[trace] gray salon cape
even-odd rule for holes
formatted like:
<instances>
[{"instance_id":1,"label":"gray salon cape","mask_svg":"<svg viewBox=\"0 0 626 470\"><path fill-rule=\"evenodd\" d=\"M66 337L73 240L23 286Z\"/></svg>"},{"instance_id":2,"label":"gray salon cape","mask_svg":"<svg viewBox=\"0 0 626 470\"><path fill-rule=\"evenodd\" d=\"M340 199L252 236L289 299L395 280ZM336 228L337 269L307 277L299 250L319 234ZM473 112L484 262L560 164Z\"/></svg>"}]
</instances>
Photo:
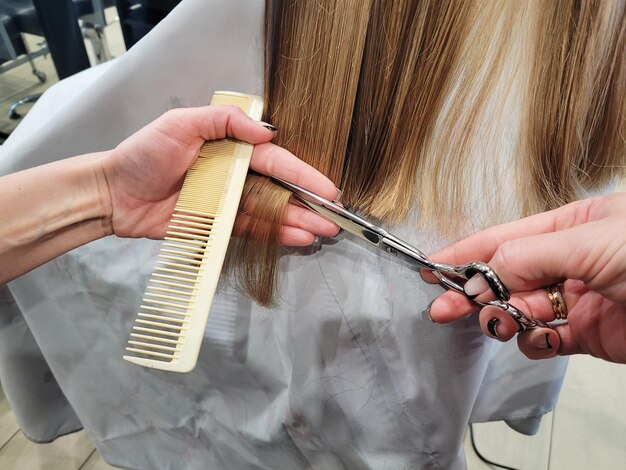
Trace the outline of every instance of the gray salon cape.
<instances>
[{"instance_id":1,"label":"gray salon cape","mask_svg":"<svg viewBox=\"0 0 626 470\"><path fill-rule=\"evenodd\" d=\"M532 433L540 417L555 405L566 365L565 358L533 362L519 354L514 341L504 346L482 335L475 315L448 325L433 324L421 313L442 290L421 281L420 276L350 237L341 236L312 253L283 256L280 307L263 309L233 288L223 285L213 306L197 367L187 375L146 369L122 360L125 345L161 242L105 238L75 250L0 288L0 374L5 393L25 434L35 441L49 441L83 426L103 456L111 464L132 469L220 469L465 468L462 439L468 422L504 420L521 431ZM65 80L48 91L6 143L0 153L0 175L74 155L113 148L133 132L171 108L207 104L216 89L263 94L263 1L186 0L136 46L118 59ZM414 222L390 229L411 243L430 253L448 243L442 237L414 230Z\"/></svg>"}]
</instances>

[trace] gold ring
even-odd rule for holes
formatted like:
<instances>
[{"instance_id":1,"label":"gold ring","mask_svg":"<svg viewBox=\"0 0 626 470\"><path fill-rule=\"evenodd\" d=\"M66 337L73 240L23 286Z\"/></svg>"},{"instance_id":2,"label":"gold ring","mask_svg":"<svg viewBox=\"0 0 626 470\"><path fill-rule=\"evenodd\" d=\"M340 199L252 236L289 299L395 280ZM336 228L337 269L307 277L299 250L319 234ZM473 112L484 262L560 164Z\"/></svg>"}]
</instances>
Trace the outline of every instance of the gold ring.
<instances>
[{"instance_id":1,"label":"gold ring","mask_svg":"<svg viewBox=\"0 0 626 470\"><path fill-rule=\"evenodd\" d=\"M568 312L567 307L562 294L561 289L561 285L555 284L547 287L546 289L548 297L552 305L552 308L556 319L567 319Z\"/></svg>"}]
</instances>

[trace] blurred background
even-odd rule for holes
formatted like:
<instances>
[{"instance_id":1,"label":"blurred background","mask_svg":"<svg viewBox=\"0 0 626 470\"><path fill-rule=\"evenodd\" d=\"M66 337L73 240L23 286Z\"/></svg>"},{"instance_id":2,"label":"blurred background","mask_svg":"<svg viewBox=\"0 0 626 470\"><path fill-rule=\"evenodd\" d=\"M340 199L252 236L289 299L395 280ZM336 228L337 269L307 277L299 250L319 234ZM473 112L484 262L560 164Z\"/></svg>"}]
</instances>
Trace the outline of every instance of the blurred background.
<instances>
[{"instance_id":1,"label":"blurred background","mask_svg":"<svg viewBox=\"0 0 626 470\"><path fill-rule=\"evenodd\" d=\"M112 59L122 54L145 35L182 0L0 0L0 143L6 139L41 93L58 81L87 68Z\"/></svg>"}]
</instances>

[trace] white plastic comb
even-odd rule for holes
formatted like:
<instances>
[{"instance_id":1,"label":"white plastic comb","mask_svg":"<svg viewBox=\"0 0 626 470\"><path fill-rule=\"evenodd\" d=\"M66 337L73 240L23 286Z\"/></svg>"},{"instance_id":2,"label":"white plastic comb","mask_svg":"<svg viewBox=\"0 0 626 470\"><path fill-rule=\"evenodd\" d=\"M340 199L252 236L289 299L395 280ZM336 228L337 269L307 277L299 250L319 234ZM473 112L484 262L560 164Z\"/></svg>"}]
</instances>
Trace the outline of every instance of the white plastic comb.
<instances>
[{"instance_id":1,"label":"white plastic comb","mask_svg":"<svg viewBox=\"0 0 626 470\"><path fill-rule=\"evenodd\" d=\"M179 372L189 372L195 367L210 309L236 216L253 149L253 145L229 139L205 142L196 161L187 172L157 263L150 279L126 349L128 353L123 359L148 367ZM237 105L253 119L261 119L263 104L261 97L230 92L216 92L210 103L214 105Z\"/></svg>"}]
</instances>

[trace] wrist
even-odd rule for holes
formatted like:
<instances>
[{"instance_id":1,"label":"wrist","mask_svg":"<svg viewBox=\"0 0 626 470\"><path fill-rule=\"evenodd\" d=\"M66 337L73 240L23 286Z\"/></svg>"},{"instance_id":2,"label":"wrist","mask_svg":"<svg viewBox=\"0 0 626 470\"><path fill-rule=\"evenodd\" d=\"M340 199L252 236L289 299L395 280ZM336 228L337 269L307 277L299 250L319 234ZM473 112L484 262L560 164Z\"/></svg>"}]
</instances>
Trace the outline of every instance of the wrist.
<instances>
[{"instance_id":1,"label":"wrist","mask_svg":"<svg viewBox=\"0 0 626 470\"><path fill-rule=\"evenodd\" d=\"M102 168L108 153L90 154L59 161L0 177L0 248L0 283L10 280L66 252L107 235L111 234L111 200Z\"/></svg>"},{"instance_id":2,"label":"wrist","mask_svg":"<svg viewBox=\"0 0 626 470\"><path fill-rule=\"evenodd\" d=\"M112 219L113 209L112 200L109 181L105 169L105 163L110 157L111 151L107 151L92 155L93 173L93 179L90 191L97 195L98 218L101 220L103 236L108 236L114 234Z\"/></svg>"}]
</instances>

